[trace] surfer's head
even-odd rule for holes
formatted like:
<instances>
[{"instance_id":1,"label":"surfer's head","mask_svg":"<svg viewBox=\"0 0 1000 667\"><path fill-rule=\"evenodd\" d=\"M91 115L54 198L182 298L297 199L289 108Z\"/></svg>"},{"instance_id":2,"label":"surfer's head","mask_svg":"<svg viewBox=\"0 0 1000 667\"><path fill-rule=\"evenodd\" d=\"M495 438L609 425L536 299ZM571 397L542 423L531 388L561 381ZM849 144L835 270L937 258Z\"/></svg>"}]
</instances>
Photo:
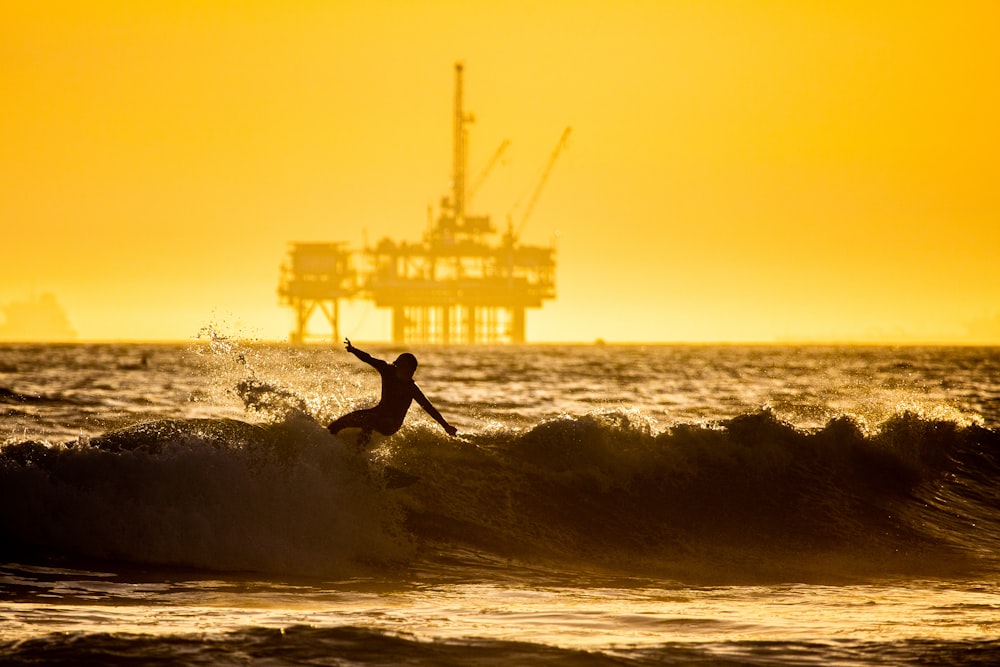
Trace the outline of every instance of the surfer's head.
<instances>
[{"instance_id":1,"label":"surfer's head","mask_svg":"<svg viewBox=\"0 0 1000 667\"><path fill-rule=\"evenodd\" d=\"M405 379L412 378L418 365L416 357L410 353L401 353L392 364L396 368L397 375Z\"/></svg>"}]
</instances>

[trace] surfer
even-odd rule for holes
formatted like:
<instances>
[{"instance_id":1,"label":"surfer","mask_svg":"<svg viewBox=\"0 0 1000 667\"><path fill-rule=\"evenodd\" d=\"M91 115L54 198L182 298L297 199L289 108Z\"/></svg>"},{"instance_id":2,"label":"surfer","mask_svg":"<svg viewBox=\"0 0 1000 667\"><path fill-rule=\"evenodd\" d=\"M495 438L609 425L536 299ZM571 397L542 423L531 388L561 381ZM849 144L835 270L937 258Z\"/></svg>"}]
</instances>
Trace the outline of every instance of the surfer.
<instances>
[{"instance_id":1,"label":"surfer","mask_svg":"<svg viewBox=\"0 0 1000 667\"><path fill-rule=\"evenodd\" d=\"M448 423L422 392L412 378L418 365L415 356L409 353L400 354L392 364L375 357L355 347L345 338L346 350L379 372L382 381L380 402L374 407L359 410L343 415L329 424L328 429L334 435L346 428L361 428L361 433L357 442L358 449L369 443L373 431L388 436L399 430L413 399L453 437L458 430Z\"/></svg>"}]
</instances>

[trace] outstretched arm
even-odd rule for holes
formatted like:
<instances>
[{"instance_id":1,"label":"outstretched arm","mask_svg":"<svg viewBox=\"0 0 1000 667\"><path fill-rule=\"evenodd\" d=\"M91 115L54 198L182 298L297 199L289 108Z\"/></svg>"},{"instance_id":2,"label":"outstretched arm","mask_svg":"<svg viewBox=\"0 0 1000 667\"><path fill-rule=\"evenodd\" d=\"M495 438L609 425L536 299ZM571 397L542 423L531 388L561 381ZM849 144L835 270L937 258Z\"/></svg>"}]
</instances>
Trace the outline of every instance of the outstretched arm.
<instances>
[{"instance_id":1,"label":"outstretched arm","mask_svg":"<svg viewBox=\"0 0 1000 667\"><path fill-rule=\"evenodd\" d=\"M457 431L456 427L450 425L440 413L425 396L416 384L413 384L415 392L414 397L418 404L433 418L441 425L448 434L452 436L456 435Z\"/></svg>"},{"instance_id":2,"label":"outstretched arm","mask_svg":"<svg viewBox=\"0 0 1000 667\"><path fill-rule=\"evenodd\" d=\"M355 356L360 360L374 367L378 367L380 362L384 364L385 362L374 357L368 353L361 350L353 346L349 339L345 338L346 351L353 354Z\"/></svg>"}]
</instances>

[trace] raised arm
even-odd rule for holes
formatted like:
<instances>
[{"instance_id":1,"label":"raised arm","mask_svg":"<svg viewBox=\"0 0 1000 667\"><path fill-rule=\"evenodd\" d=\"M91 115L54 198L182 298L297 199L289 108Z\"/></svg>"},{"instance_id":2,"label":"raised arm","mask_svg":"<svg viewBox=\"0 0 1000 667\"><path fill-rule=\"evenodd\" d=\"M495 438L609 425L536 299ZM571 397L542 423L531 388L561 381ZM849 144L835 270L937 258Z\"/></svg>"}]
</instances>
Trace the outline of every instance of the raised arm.
<instances>
[{"instance_id":1,"label":"raised arm","mask_svg":"<svg viewBox=\"0 0 1000 667\"><path fill-rule=\"evenodd\" d=\"M415 392L414 397L418 404L436 421L441 425L448 434L453 436L457 433L457 429L453 426L449 424L436 408L431 403L415 383L413 386Z\"/></svg>"},{"instance_id":2,"label":"raised arm","mask_svg":"<svg viewBox=\"0 0 1000 667\"><path fill-rule=\"evenodd\" d=\"M383 361L374 357L368 353L361 350L353 346L349 339L345 338L346 351L353 354L355 356L360 360L374 367L378 368L380 364L384 365L386 362Z\"/></svg>"}]
</instances>

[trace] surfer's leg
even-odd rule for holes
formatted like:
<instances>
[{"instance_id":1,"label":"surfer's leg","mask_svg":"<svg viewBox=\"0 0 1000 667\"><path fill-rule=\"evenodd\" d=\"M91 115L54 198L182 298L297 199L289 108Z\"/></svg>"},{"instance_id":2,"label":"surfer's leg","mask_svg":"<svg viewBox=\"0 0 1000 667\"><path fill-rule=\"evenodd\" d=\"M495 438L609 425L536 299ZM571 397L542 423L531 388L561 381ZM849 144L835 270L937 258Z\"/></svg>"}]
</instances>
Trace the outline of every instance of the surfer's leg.
<instances>
[{"instance_id":1,"label":"surfer's leg","mask_svg":"<svg viewBox=\"0 0 1000 667\"><path fill-rule=\"evenodd\" d=\"M365 410L360 410L349 413L340 417L329 424L328 429L330 433L335 435L340 431L347 428L368 428L370 433L369 425L371 418L371 412L369 408Z\"/></svg>"}]
</instances>

